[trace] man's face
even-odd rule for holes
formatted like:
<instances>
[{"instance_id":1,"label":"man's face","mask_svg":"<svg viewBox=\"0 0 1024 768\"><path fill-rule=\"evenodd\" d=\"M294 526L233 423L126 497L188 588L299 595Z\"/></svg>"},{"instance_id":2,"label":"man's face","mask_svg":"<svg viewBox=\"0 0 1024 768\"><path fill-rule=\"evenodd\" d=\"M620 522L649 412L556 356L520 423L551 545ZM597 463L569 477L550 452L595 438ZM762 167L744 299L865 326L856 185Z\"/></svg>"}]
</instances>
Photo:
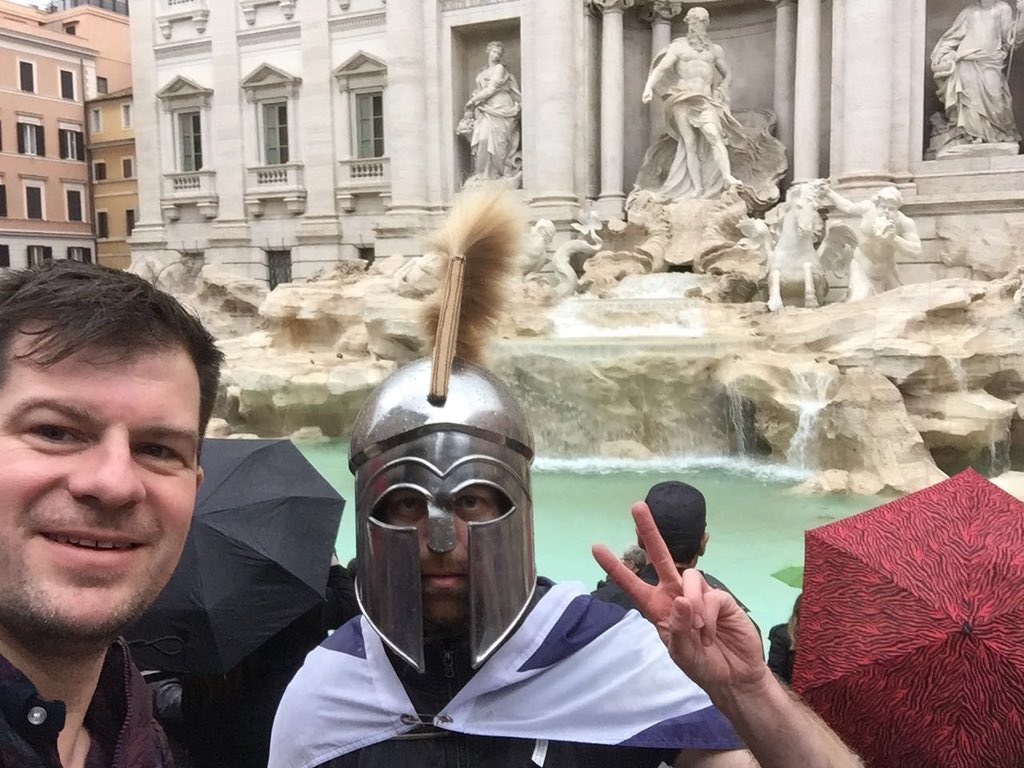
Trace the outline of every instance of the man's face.
<instances>
[{"instance_id":1,"label":"man's face","mask_svg":"<svg viewBox=\"0 0 1024 768\"><path fill-rule=\"evenodd\" d=\"M167 582L178 561L189 526L201 470L197 462L200 397L197 372L184 350L146 353L119 362L85 351L46 368L16 357L27 348L23 336L13 343L6 381L0 387L0 549L0 638L30 649L45 642L52 649L102 647L145 610Z\"/></svg>"},{"instance_id":2,"label":"man's face","mask_svg":"<svg viewBox=\"0 0 1024 768\"><path fill-rule=\"evenodd\" d=\"M468 523L492 521L508 511L508 503L500 492L488 485L474 484L460 490L452 496L451 511L454 519L455 543L451 550L441 553L431 550L428 544L428 520L427 501L421 493L407 489L398 489L390 493L382 500L381 517L391 525L414 527L418 533L423 612L427 632L433 627L445 630L462 630L467 627L469 608L468 561Z\"/></svg>"}]
</instances>

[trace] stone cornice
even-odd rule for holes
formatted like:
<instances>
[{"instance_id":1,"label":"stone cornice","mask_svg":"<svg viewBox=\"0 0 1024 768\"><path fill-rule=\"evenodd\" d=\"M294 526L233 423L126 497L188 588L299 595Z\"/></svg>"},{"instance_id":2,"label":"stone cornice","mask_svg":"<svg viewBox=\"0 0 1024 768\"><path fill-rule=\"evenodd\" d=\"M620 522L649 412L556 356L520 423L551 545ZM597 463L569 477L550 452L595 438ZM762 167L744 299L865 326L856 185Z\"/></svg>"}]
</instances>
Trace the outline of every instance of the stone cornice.
<instances>
[{"instance_id":1,"label":"stone cornice","mask_svg":"<svg viewBox=\"0 0 1024 768\"><path fill-rule=\"evenodd\" d=\"M183 41L155 45L153 49L156 60L172 58L177 56L195 53L207 53L212 51L212 42L210 38L206 37Z\"/></svg>"},{"instance_id":2,"label":"stone cornice","mask_svg":"<svg viewBox=\"0 0 1024 768\"><path fill-rule=\"evenodd\" d=\"M510 0L441 0L440 7L443 12L499 4L512 1Z\"/></svg>"},{"instance_id":3,"label":"stone cornice","mask_svg":"<svg viewBox=\"0 0 1024 768\"><path fill-rule=\"evenodd\" d=\"M236 37L240 45L266 42L270 42L294 39L298 39L301 34L301 24L297 22L290 22L272 26L237 30Z\"/></svg>"},{"instance_id":4,"label":"stone cornice","mask_svg":"<svg viewBox=\"0 0 1024 768\"><path fill-rule=\"evenodd\" d=\"M329 28L331 32L341 30L364 27L383 26L386 22L386 12L382 10L367 13L351 14L343 16L334 17L329 20Z\"/></svg>"}]
</instances>

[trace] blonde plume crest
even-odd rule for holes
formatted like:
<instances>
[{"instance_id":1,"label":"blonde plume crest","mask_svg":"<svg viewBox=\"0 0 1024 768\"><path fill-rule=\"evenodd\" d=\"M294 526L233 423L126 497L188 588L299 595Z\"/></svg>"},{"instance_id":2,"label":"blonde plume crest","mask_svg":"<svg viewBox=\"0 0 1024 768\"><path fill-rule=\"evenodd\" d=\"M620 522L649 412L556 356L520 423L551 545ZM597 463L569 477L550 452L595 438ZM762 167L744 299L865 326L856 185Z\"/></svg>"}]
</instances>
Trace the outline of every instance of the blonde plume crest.
<instances>
[{"instance_id":1,"label":"blonde plume crest","mask_svg":"<svg viewBox=\"0 0 1024 768\"><path fill-rule=\"evenodd\" d=\"M522 204L513 192L499 184L488 184L463 193L456 200L445 225L427 241L428 252L440 254L447 262L443 286L426 304L423 314L424 341L433 354L430 399L444 403L453 357L482 364L486 348L506 310L509 296L508 283L519 255L526 219Z\"/></svg>"}]
</instances>

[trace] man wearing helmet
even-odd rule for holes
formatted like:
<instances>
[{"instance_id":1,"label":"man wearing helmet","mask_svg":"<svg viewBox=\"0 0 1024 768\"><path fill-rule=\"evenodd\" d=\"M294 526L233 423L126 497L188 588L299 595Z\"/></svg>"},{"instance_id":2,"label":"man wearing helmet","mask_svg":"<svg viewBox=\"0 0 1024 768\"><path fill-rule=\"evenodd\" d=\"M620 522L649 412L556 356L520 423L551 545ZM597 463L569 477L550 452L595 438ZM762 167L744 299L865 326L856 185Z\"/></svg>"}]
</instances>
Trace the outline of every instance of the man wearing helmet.
<instances>
[{"instance_id":1,"label":"man wearing helmet","mask_svg":"<svg viewBox=\"0 0 1024 768\"><path fill-rule=\"evenodd\" d=\"M353 425L349 465L355 476L358 596L364 615L345 624L309 656L283 698L272 734L270 768L375 768L379 766L548 766L552 768L619 766L857 766L861 764L823 723L785 692L763 663L760 640L746 616L728 594L709 589L697 571L678 572L644 504L633 505L638 534L660 575L658 585L644 584L604 547L594 549L599 563L633 598L649 621L620 607L592 600L581 585L554 584L536 576L533 553L531 485L532 437L525 415L509 388L476 363L460 328L458 343L445 335L446 317L460 317L441 308L433 360L420 360L400 369L371 394ZM452 296L451 275L466 267L466 286L490 285L495 280L470 277L469 264L502 249L500 203L476 198L477 217L457 210L451 218L470 229L448 252L452 263L443 294ZM506 230L521 228L512 216Z\"/></svg>"}]
</instances>

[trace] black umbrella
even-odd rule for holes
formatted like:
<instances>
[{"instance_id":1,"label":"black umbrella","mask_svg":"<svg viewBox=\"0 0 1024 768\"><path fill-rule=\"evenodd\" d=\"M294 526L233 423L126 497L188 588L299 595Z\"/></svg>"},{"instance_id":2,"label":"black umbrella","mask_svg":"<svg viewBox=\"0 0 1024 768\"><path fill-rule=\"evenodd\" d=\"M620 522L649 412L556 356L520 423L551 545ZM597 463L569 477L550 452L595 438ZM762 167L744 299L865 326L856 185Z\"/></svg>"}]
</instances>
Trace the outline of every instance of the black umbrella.
<instances>
[{"instance_id":1,"label":"black umbrella","mask_svg":"<svg viewBox=\"0 0 1024 768\"><path fill-rule=\"evenodd\" d=\"M126 634L140 668L174 672L225 673L255 649L324 599L330 561L345 501L289 440L204 440L201 463L206 477L199 489L192 522L180 562L164 590L144 616Z\"/></svg>"}]
</instances>

